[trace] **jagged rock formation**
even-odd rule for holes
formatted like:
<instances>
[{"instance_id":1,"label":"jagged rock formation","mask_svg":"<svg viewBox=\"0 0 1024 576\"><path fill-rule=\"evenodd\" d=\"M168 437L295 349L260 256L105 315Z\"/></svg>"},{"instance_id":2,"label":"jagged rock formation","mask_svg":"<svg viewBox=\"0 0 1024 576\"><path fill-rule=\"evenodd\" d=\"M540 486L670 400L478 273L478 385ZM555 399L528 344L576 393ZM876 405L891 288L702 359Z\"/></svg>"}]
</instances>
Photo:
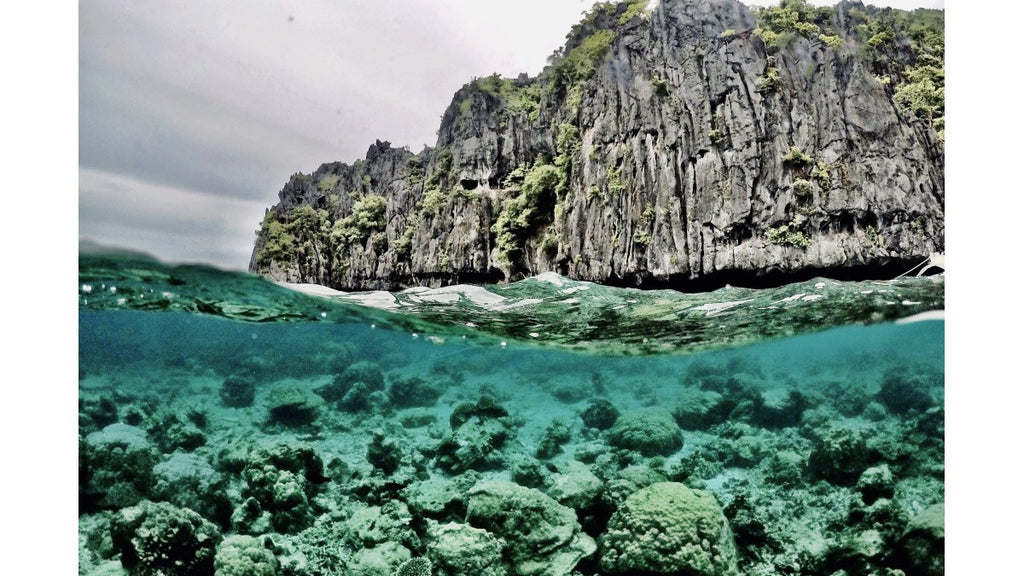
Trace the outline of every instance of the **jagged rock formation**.
<instances>
[{"instance_id":1,"label":"jagged rock formation","mask_svg":"<svg viewBox=\"0 0 1024 576\"><path fill-rule=\"evenodd\" d=\"M415 154L379 141L355 164L326 163L310 175L296 174L284 187L259 232L249 269L274 279L317 283L344 289L394 289L410 285L508 281L550 270L574 278L604 283L700 289L723 284L759 285L823 275L848 278L894 276L944 247L944 150L941 137L942 11L882 11L853 1L818 9L796 0L756 12L733 0L636 1L600 4L569 33L566 44L537 78L478 78L458 91L443 116L436 146Z\"/></svg>"}]
</instances>

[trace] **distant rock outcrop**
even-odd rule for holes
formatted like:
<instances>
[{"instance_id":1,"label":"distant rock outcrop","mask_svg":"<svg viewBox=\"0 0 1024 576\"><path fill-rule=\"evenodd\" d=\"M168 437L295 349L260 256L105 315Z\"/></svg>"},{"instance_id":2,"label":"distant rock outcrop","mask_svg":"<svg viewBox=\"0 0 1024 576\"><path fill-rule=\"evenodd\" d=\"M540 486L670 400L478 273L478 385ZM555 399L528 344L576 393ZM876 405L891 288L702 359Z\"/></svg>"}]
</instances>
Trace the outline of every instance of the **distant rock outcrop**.
<instances>
[{"instance_id":1,"label":"distant rock outcrop","mask_svg":"<svg viewBox=\"0 0 1024 576\"><path fill-rule=\"evenodd\" d=\"M326 163L310 174L295 174L279 193L279 202L266 212L249 268L272 279L316 283L343 289L394 289L412 285L510 281L547 271L607 284L700 289L724 284L763 285L823 275L845 278L894 276L944 248L943 41L941 11L875 9L854 1L817 9L799 0L756 11L732 0L600 2L567 36L567 42L538 77L480 77L458 91L443 116L436 146L416 154L378 140L355 164Z\"/></svg>"}]
</instances>

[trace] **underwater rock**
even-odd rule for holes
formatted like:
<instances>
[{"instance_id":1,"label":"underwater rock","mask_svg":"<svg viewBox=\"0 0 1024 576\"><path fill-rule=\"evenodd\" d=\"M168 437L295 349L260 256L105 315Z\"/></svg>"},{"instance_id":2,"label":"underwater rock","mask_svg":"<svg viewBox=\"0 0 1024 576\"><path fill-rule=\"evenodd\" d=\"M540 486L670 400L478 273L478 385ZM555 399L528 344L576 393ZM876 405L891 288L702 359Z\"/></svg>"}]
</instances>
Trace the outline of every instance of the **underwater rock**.
<instances>
[{"instance_id":1,"label":"underwater rock","mask_svg":"<svg viewBox=\"0 0 1024 576\"><path fill-rule=\"evenodd\" d=\"M648 457L658 455L668 456L683 447L682 433L669 411L658 408L648 408L627 413L621 416L608 433L608 440L612 446L623 449L635 450Z\"/></svg>"},{"instance_id":2,"label":"underwater rock","mask_svg":"<svg viewBox=\"0 0 1024 576\"><path fill-rule=\"evenodd\" d=\"M728 521L738 547L742 550L755 550L764 546L768 541L766 526L755 509L751 504L746 495L741 493L737 495L725 508L723 512Z\"/></svg>"},{"instance_id":3,"label":"underwater rock","mask_svg":"<svg viewBox=\"0 0 1024 576\"><path fill-rule=\"evenodd\" d=\"M250 534L257 535L273 531L271 513L263 508L258 499L250 496L244 499L242 503L235 507L230 518L230 524L233 529L241 534Z\"/></svg>"},{"instance_id":4,"label":"underwater rock","mask_svg":"<svg viewBox=\"0 0 1024 576\"><path fill-rule=\"evenodd\" d=\"M237 376L229 376L224 380L219 391L220 398L225 406L239 408L251 406L254 402L255 396L255 383L248 379Z\"/></svg>"},{"instance_id":5,"label":"underwater rock","mask_svg":"<svg viewBox=\"0 0 1024 576\"><path fill-rule=\"evenodd\" d=\"M476 484L480 475L474 471L470 471L455 477L436 476L410 484L401 490L401 496L415 514L431 518L440 519L447 517L464 517L466 504L466 494L471 487Z\"/></svg>"},{"instance_id":6,"label":"underwater rock","mask_svg":"<svg viewBox=\"0 0 1024 576\"><path fill-rule=\"evenodd\" d=\"M610 519L607 531L601 538L600 566L611 574L684 574L696 576L721 576L738 574L736 548L728 522L714 496L707 492L691 489L680 483L662 482L643 489L628 497Z\"/></svg>"},{"instance_id":7,"label":"underwater rock","mask_svg":"<svg viewBox=\"0 0 1024 576\"><path fill-rule=\"evenodd\" d=\"M617 508L632 494L642 489L657 483L665 482L668 478L647 466L633 465L620 470L612 477L607 480L602 498L603 502L612 509Z\"/></svg>"},{"instance_id":8,"label":"underwater rock","mask_svg":"<svg viewBox=\"0 0 1024 576\"><path fill-rule=\"evenodd\" d=\"M568 404L574 404L584 400L593 394L594 388L593 384L589 383L585 385L578 383L562 383L556 385L550 390L551 395L563 403Z\"/></svg>"},{"instance_id":9,"label":"underwater rock","mask_svg":"<svg viewBox=\"0 0 1024 576\"><path fill-rule=\"evenodd\" d=\"M672 414L678 426L685 430L704 430L713 426L726 422L738 403L736 399L728 398L717 392L697 389L690 389L673 409Z\"/></svg>"},{"instance_id":10,"label":"underwater rock","mask_svg":"<svg viewBox=\"0 0 1024 576\"><path fill-rule=\"evenodd\" d=\"M450 426L454 430L474 418L480 420L506 418L509 414L506 409L497 402L492 396L484 395L475 403L464 403L457 405L449 419Z\"/></svg>"},{"instance_id":11,"label":"underwater rock","mask_svg":"<svg viewBox=\"0 0 1024 576\"><path fill-rule=\"evenodd\" d=\"M206 444L206 435L196 424L190 421L183 421L177 414L169 413L164 415L148 427L148 432L163 453L169 453L179 450L190 452Z\"/></svg>"},{"instance_id":12,"label":"underwater rock","mask_svg":"<svg viewBox=\"0 0 1024 576\"><path fill-rule=\"evenodd\" d=\"M87 395L81 394L79 398L79 420L80 432L86 434L96 431L119 421L117 403L110 395Z\"/></svg>"},{"instance_id":13,"label":"underwater rock","mask_svg":"<svg viewBox=\"0 0 1024 576\"><path fill-rule=\"evenodd\" d=\"M803 394L796 390L783 390L775 388L763 391L754 397L752 414L750 419L752 423L765 428L774 429L796 426L800 423L801 417L809 402Z\"/></svg>"},{"instance_id":14,"label":"underwater rock","mask_svg":"<svg viewBox=\"0 0 1024 576\"><path fill-rule=\"evenodd\" d=\"M234 535L226 537L217 548L214 560L214 569L216 576L277 576L280 564L273 552L267 549L260 540L254 537L245 535Z\"/></svg>"},{"instance_id":15,"label":"underwater rock","mask_svg":"<svg viewBox=\"0 0 1024 576\"><path fill-rule=\"evenodd\" d=\"M489 396L484 396L476 403L463 403L456 407L449 420L453 431L444 437L438 447L435 458L436 465L447 472L457 474L471 469L484 470L500 466L504 461L504 456L501 451L507 441L515 435L508 418L508 412Z\"/></svg>"},{"instance_id":16,"label":"underwater rock","mask_svg":"<svg viewBox=\"0 0 1024 576\"><path fill-rule=\"evenodd\" d=\"M322 401L319 397L300 383L292 380L287 380L275 384L271 390L268 401L270 423L280 424L289 427L299 427L312 424L317 418Z\"/></svg>"},{"instance_id":17,"label":"underwater rock","mask_svg":"<svg viewBox=\"0 0 1024 576\"><path fill-rule=\"evenodd\" d=\"M606 430L614 425L620 414L619 410L608 400L603 398L592 400L585 409L581 412L580 417L586 427L601 430Z\"/></svg>"},{"instance_id":18,"label":"underwater rock","mask_svg":"<svg viewBox=\"0 0 1024 576\"><path fill-rule=\"evenodd\" d=\"M432 406L444 391L440 388L417 376L405 377L395 378L392 382L389 389L389 396L393 405L400 408Z\"/></svg>"},{"instance_id":19,"label":"underwater rock","mask_svg":"<svg viewBox=\"0 0 1024 576\"><path fill-rule=\"evenodd\" d=\"M886 547L886 543L881 533L877 530L868 529L848 535L826 552L824 558L817 570L827 574L875 574L886 573L881 565Z\"/></svg>"},{"instance_id":20,"label":"underwater rock","mask_svg":"<svg viewBox=\"0 0 1024 576\"><path fill-rule=\"evenodd\" d=\"M889 371L884 378L876 398L893 414L903 415L913 411L923 412L932 406L934 402L929 393L930 382L923 376L914 374L906 374L901 371Z\"/></svg>"},{"instance_id":21,"label":"underwater rock","mask_svg":"<svg viewBox=\"0 0 1024 576\"><path fill-rule=\"evenodd\" d=\"M213 574L215 553L222 536L217 527L189 508L180 508L169 503L144 500L135 506L122 509L112 517L110 529L113 545L121 555L121 563L135 576L160 576L171 574L186 576L204 576Z\"/></svg>"},{"instance_id":22,"label":"underwater rock","mask_svg":"<svg viewBox=\"0 0 1024 576\"><path fill-rule=\"evenodd\" d=\"M250 453L246 467L241 472L246 484L241 496L254 498L262 511L270 512L273 530L283 533L297 532L312 524L314 518L311 500L319 491L322 484L328 480L323 475L323 462L310 447L278 444L256 448ZM250 508L239 517L252 518L252 503L242 504ZM235 515L240 515L236 508Z\"/></svg>"},{"instance_id":23,"label":"underwater rock","mask_svg":"<svg viewBox=\"0 0 1024 576\"><path fill-rule=\"evenodd\" d=\"M345 574L349 576L395 576L400 567L411 559L411 552L403 546L394 542L384 542L377 546L357 550L352 556L350 562L347 563Z\"/></svg>"},{"instance_id":24,"label":"underwater rock","mask_svg":"<svg viewBox=\"0 0 1024 576\"><path fill-rule=\"evenodd\" d=\"M531 488L542 488L548 483L550 472L544 464L535 458L530 457L526 455L516 455L510 457L509 469L512 480L519 485Z\"/></svg>"},{"instance_id":25,"label":"underwater rock","mask_svg":"<svg viewBox=\"0 0 1024 576\"><path fill-rule=\"evenodd\" d=\"M403 453L401 446L396 440L386 435L382 429L377 429L372 432L371 440L368 445L366 456L369 463L377 469L387 475L393 474L401 465Z\"/></svg>"},{"instance_id":26,"label":"underwater rock","mask_svg":"<svg viewBox=\"0 0 1024 576\"><path fill-rule=\"evenodd\" d=\"M427 545L428 555L436 567L436 576L507 576L508 572L503 560L502 551L505 545L504 540L483 529L459 523L440 524L430 521L427 530Z\"/></svg>"},{"instance_id":27,"label":"underwater rock","mask_svg":"<svg viewBox=\"0 0 1024 576\"><path fill-rule=\"evenodd\" d=\"M110 519L113 514L103 512L96 514L87 514L78 516L78 552L79 574L85 574L92 573L127 574L119 560L112 560L116 554L110 538Z\"/></svg>"},{"instance_id":28,"label":"underwater rock","mask_svg":"<svg viewBox=\"0 0 1024 576\"><path fill-rule=\"evenodd\" d=\"M904 570L907 575L914 574L924 576L940 576L944 574L944 504L938 503L927 508L911 519L899 540L892 561L895 566Z\"/></svg>"},{"instance_id":29,"label":"underwater rock","mask_svg":"<svg viewBox=\"0 0 1024 576\"><path fill-rule=\"evenodd\" d=\"M546 493L560 503L573 509L578 513L589 509L599 500L604 488L603 482L583 463L576 461L568 461L559 471L551 476L550 485Z\"/></svg>"},{"instance_id":30,"label":"underwater rock","mask_svg":"<svg viewBox=\"0 0 1024 576\"><path fill-rule=\"evenodd\" d=\"M189 507L209 519L225 523L229 521L231 511L230 504L224 491L227 480L213 468L207 460L194 454L176 452L153 468L155 483L152 493L155 498L183 507Z\"/></svg>"},{"instance_id":31,"label":"underwater rock","mask_svg":"<svg viewBox=\"0 0 1024 576\"><path fill-rule=\"evenodd\" d=\"M341 374L335 377L331 384L315 389L316 394L320 395L324 401L335 404L338 409L354 412L365 411L372 407L375 394L385 392L385 381L384 372L378 364L367 361L360 361L351 365Z\"/></svg>"},{"instance_id":32,"label":"underwater rock","mask_svg":"<svg viewBox=\"0 0 1024 576\"><path fill-rule=\"evenodd\" d=\"M354 511L344 525L347 531L346 541L355 549L375 547L388 542L398 543L409 549L417 549L420 545L419 538L411 526L412 516L406 503L395 500L390 500L380 506L365 506Z\"/></svg>"},{"instance_id":33,"label":"underwater rock","mask_svg":"<svg viewBox=\"0 0 1024 576\"><path fill-rule=\"evenodd\" d=\"M81 565L79 573L85 576L128 576L129 573L124 568L119 560L110 560L101 563L90 569Z\"/></svg>"},{"instance_id":34,"label":"underwater rock","mask_svg":"<svg viewBox=\"0 0 1024 576\"><path fill-rule=\"evenodd\" d=\"M147 438L144 430L124 424L115 423L89 435L80 444L80 455L79 486L85 508L95 505L106 508L121 508L136 504L149 494L153 483L153 468L158 460L157 451Z\"/></svg>"},{"instance_id":35,"label":"underwater rock","mask_svg":"<svg viewBox=\"0 0 1024 576\"><path fill-rule=\"evenodd\" d=\"M855 487L861 494L865 504L870 505L880 498L892 498L895 493L895 478L888 465L883 463L883 464L866 469L860 476Z\"/></svg>"},{"instance_id":36,"label":"underwater rock","mask_svg":"<svg viewBox=\"0 0 1024 576\"><path fill-rule=\"evenodd\" d=\"M511 563L514 572L522 576L565 576L571 573L578 562L596 551L596 542L582 531L574 511L536 489L523 487L503 480L491 480L479 483L470 490L466 519L469 524L493 533L505 540L504 553Z\"/></svg>"},{"instance_id":37,"label":"underwater rock","mask_svg":"<svg viewBox=\"0 0 1024 576\"><path fill-rule=\"evenodd\" d=\"M770 454L762 463L760 467L767 481L780 486L793 488L803 484L803 471L805 467L805 458L799 453L793 450L783 449Z\"/></svg>"},{"instance_id":38,"label":"underwater rock","mask_svg":"<svg viewBox=\"0 0 1024 576\"><path fill-rule=\"evenodd\" d=\"M409 429L414 428L421 428L429 426L437 422L438 418L432 411L424 409L412 410L406 411L399 416L399 421L403 428Z\"/></svg>"},{"instance_id":39,"label":"underwater rock","mask_svg":"<svg viewBox=\"0 0 1024 576\"><path fill-rule=\"evenodd\" d=\"M438 447L434 463L444 471L455 474L471 470L485 470L500 467L504 461L502 449L514 432L504 422L492 419L480 422L475 420L466 422L444 438Z\"/></svg>"},{"instance_id":40,"label":"underwater rock","mask_svg":"<svg viewBox=\"0 0 1024 576\"><path fill-rule=\"evenodd\" d=\"M572 432L568 425L559 420L554 420L546 429L543 437L536 450L536 457L542 459L549 459L559 454L562 450L562 445L568 442L571 438Z\"/></svg>"},{"instance_id":41,"label":"underwater rock","mask_svg":"<svg viewBox=\"0 0 1024 576\"><path fill-rule=\"evenodd\" d=\"M813 477L824 479L836 484L845 485L854 483L871 463L867 440L861 429L837 425L821 430L807 461L808 470Z\"/></svg>"}]
</instances>

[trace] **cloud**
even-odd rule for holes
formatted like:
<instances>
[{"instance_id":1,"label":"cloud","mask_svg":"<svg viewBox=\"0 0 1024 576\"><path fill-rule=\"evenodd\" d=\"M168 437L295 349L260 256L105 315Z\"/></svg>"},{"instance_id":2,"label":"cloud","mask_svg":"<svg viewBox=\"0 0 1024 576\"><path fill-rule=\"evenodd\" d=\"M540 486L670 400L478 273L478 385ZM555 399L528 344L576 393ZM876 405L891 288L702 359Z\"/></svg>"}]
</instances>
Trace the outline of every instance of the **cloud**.
<instances>
[{"instance_id":1,"label":"cloud","mask_svg":"<svg viewBox=\"0 0 1024 576\"><path fill-rule=\"evenodd\" d=\"M267 202L260 200L246 200L189 189L157 184L131 177L83 167L79 172L80 200L79 204L80 232L81 238L92 239L100 243L132 248L154 255L167 262L198 262L213 263L229 269L244 269L251 253L256 230L263 216Z\"/></svg>"}]
</instances>

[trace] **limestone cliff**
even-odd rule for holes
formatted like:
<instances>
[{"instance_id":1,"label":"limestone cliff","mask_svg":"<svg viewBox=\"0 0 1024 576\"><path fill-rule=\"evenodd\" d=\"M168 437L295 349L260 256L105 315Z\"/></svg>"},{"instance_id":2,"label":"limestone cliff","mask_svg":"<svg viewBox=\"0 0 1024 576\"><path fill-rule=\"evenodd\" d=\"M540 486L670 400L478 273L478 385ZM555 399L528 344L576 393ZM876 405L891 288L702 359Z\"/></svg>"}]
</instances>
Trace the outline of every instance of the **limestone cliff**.
<instances>
[{"instance_id":1,"label":"limestone cliff","mask_svg":"<svg viewBox=\"0 0 1024 576\"><path fill-rule=\"evenodd\" d=\"M665 0L598 4L568 35L566 44L537 77L475 79L458 91L443 116L436 145L417 154L379 141L355 164L326 163L310 174L295 174L281 191L259 232L249 269L275 279L318 283L342 289L394 289L410 285L508 281L550 270L570 277L604 283L700 289L724 284L759 285L823 275L850 278L894 276L944 247L944 152L942 138L942 11L883 11L854 1L818 9L797 0L755 11L733 0Z\"/></svg>"}]
</instances>

